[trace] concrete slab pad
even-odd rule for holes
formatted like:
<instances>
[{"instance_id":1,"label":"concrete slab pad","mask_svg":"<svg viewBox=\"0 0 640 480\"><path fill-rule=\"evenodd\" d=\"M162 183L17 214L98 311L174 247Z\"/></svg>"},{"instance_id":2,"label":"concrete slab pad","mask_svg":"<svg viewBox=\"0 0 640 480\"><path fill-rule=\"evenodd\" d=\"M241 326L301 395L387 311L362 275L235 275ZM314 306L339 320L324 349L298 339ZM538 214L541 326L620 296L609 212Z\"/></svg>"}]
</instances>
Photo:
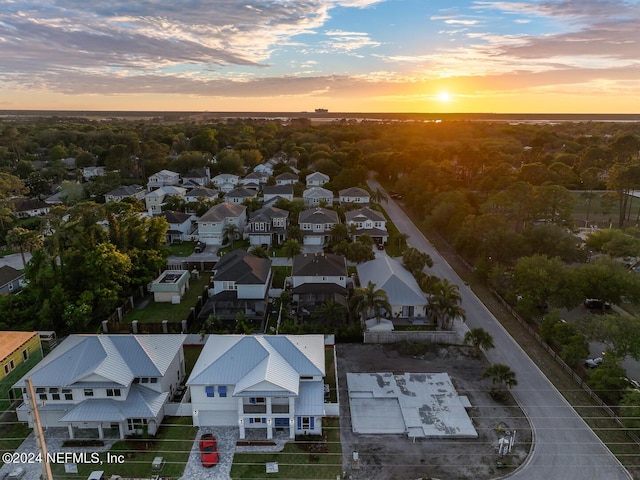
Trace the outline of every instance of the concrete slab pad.
<instances>
[{"instance_id":1,"label":"concrete slab pad","mask_svg":"<svg viewBox=\"0 0 640 480\"><path fill-rule=\"evenodd\" d=\"M469 400L458 396L448 374L408 373L397 375L390 373L347 373L347 384L349 392L353 429L357 433L407 433L409 437L424 438L477 438L478 435L465 409L470 407Z\"/></svg>"}]
</instances>

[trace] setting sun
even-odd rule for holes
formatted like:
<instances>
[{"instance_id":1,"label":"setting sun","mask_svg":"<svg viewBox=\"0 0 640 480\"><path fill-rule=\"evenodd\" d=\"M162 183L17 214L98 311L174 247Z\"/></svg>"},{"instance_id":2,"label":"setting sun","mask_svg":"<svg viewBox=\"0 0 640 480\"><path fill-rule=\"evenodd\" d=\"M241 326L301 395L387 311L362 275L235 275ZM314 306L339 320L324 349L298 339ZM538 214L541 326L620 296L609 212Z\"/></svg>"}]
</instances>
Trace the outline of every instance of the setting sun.
<instances>
[{"instance_id":1,"label":"setting sun","mask_svg":"<svg viewBox=\"0 0 640 480\"><path fill-rule=\"evenodd\" d=\"M440 92L438 96L439 101L444 102L449 102L451 99L451 97L449 93L447 92Z\"/></svg>"}]
</instances>

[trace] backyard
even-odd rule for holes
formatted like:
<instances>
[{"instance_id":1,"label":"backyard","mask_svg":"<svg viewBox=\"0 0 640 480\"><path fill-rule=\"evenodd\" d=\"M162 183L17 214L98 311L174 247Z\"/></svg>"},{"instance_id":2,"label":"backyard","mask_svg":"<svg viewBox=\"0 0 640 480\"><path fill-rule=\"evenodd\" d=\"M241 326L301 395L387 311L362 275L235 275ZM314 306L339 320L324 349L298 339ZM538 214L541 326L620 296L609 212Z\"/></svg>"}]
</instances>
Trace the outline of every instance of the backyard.
<instances>
[{"instance_id":1,"label":"backyard","mask_svg":"<svg viewBox=\"0 0 640 480\"><path fill-rule=\"evenodd\" d=\"M125 315L124 321L129 323L135 320L141 323L159 323L165 320L172 322L179 322L187 319L191 309L196 305L198 297L203 295L205 287L209 285L210 272L201 272L199 279L190 279L190 287L181 300L180 304L162 303L154 302L152 296L148 295L132 310Z\"/></svg>"}]
</instances>

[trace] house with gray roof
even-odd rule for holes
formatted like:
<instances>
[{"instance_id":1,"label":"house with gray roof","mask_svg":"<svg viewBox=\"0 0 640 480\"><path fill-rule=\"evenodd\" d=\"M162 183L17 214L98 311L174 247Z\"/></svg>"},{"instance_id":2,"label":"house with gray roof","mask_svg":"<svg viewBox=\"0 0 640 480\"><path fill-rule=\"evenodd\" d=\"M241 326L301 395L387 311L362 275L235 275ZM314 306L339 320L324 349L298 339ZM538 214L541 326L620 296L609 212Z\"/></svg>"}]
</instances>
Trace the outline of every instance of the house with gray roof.
<instances>
[{"instance_id":1,"label":"house with gray roof","mask_svg":"<svg viewBox=\"0 0 640 480\"><path fill-rule=\"evenodd\" d=\"M49 213L51 206L42 200L35 198L28 198L20 198L13 200L13 213L18 218L27 218L45 215Z\"/></svg>"},{"instance_id":2,"label":"house with gray roof","mask_svg":"<svg viewBox=\"0 0 640 480\"><path fill-rule=\"evenodd\" d=\"M273 438L274 429L284 429L292 440L297 435L320 435L322 431L322 419L324 415L324 378L325 374L324 339L323 335L210 335L187 381L191 394L194 426L227 426L239 428L241 440L246 438L247 430L259 430L267 440Z\"/></svg>"},{"instance_id":3,"label":"house with gray roof","mask_svg":"<svg viewBox=\"0 0 640 480\"><path fill-rule=\"evenodd\" d=\"M327 189L320 187L315 186L308 188L303 191L303 201L306 206L319 206L323 204L329 206L333 205L333 192Z\"/></svg>"},{"instance_id":4,"label":"house with gray roof","mask_svg":"<svg viewBox=\"0 0 640 480\"><path fill-rule=\"evenodd\" d=\"M258 257L240 249L236 249L223 256L215 266L211 280L208 299L198 317L204 320L211 314L218 317L223 321L230 320L234 322L237 314L241 312L250 320L263 320L266 310L268 292L272 281L271 260Z\"/></svg>"},{"instance_id":5,"label":"house with gray roof","mask_svg":"<svg viewBox=\"0 0 640 480\"><path fill-rule=\"evenodd\" d=\"M331 233L332 228L340 222L337 212L324 208L319 207L305 210L299 213L298 223L302 232L304 245L324 245L330 241Z\"/></svg>"},{"instance_id":6,"label":"house with gray roof","mask_svg":"<svg viewBox=\"0 0 640 480\"><path fill-rule=\"evenodd\" d=\"M180 178L179 173L164 169L148 177L147 189L150 193L153 190L166 186L174 186L179 184Z\"/></svg>"},{"instance_id":7,"label":"house with gray roof","mask_svg":"<svg viewBox=\"0 0 640 480\"><path fill-rule=\"evenodd\" d=\"M150 215L160 215L162 212L162 207L165 203L166 198L171 196L184 199L186 194L186 190L185 188L168 185L151 191L145 195L145 206Z\"/></svg>"},{"instance_id":8,"label":"house with gray roof","mask_svg":"<svg viewBox=\"0 0 640 480\"><path fill-rule=\"evenodd\" d=\"M204 167L191 170L187 174L183 175L183 184L189 183L195 185L204 187L208 186L211 182L210 169L209 167Z\"/></svg>"},{"instance_id":9,"label":"house with gray roof","mask_svg":"<svg viewBox=\"0 0 640 480\"><path fill-rule=\"evenodd\" d=\"M289 225L289 212L272 206L265 206L260 209L251 213L245 234L249 237L250 245L257 246L265 245L269 247L275 244L282 244L286 238L287 229Z\"/></svg>"},{"instance_id":10,"label":"house with gray roof","mask_svg":"<svg viewBox=\"0 0 640 480\"><path fill-rule=\"evenodd\" d=\"M370 204L370 195L368 191L362 188L358 187L350 187L352 188L343 189L339 191L339 200L340 204Z\"/></svg>"},{"instance_id":11,"label":"house with gray roof","mask_svg":"<svg viewBox=\"0 0 640 480\"><path fill-rule=\"evenodd\" d=\"M294 196L294 191L293 186L289 185L276 185L274 186L263 186L263 193L264 201L267 202L272 199L277 197L285 199L293 202Z\"/></svg>"},{"instance_id":12,"label":"house with gray roof","mask_svg":"<svg viewBox=\"0 0 640 480\"><path fill-rule=\"evenodd\" d=\"M227 202L237 204L242 204L248 200L257 199L258 191L253 189L242 187L238 187L225 194L224 199Z\"/></svg>"},{"instance_id":13,"label":"house with gray roof","mask_svg":"<svg viewBox=\"0 0 640 480\"><path fill-rule=\"evenodd\" d=\"M244 205L240 205L226 202L212 206L204 215L197 220L198 229L197 234L199 240L208 245L222 245L223 241L223 233L226 227L233 224L238 227L239 234L242 234L246 226L247 220L247 209Z\"/></svg>"},{"instance_id":14,"label":"house with gray roof","mask_svg":"<svg viewBox=\"0 0 640 480\"><path fill-rule=\"evenodd\" d=\"M162 213L162 217L164 217L169 225L166 235L166 240L168 244L185 241L188 241L192 239L192 234L194 229L193 218L191 215L178 211L167 210Z\"/></svg>"},{"instance_id":15,"label":"house with gray roof","mask_svg":"<svg viewBox=\"0 0 640 480\"><path fill-rule=\"evenodd\" d=\"M185 201L188 203L195 203L200 201L209 199L211 200L215 200L219 197L219 192L214 189L203 187L197 187L188 191L185 195Z\"/></svg>"},{"instance_id":16,"label":"house with gray roof","mask_svg":"<svg viewBox=\"0 0 640 480\"><path fill-rule=\"evenodd\" d=\"M13 386L22 390L25 402L17 408L18 421L32 423L27 398L26 378L31 378L39 408L40 419L43 427L67 427L71 439L77 437L80 430L96 430L98 438L113 436L120 438L145 430L154 436L165 414L164 409L166 403L180 385L185 375L185 364L183 350L184 335L110 335L78 334L69 336Z\"/></svg>"},{"instance_id":17,"label":"house with gray roof","mask_svg":"<svg viewBox=\"0 0 640 480\"><path fill-rule=\"evenodd\" d=\"M0 295L14 294L21 290L24 280L24 270L18 270L8 265L0 266Z\"/></svg>"},{"instance_id":18,"label":"house with gray roof","mask_svg":"<svg viewBox=\"0 0 640 480\"><path fill-rule=\"evenodd\" d=\"M387 293L392 310L389 316L396 318L414 319L418 318L425 319L427 315L427 308L428 302L425 293L421 290L412 274L399 261L385 255L379 258L357 265L358 277L361 285L367 285L370 280L377 288L382 289Z\"/></svg>"},{"instance_id":19,"label":"house with gray roof","mask_svg":"<svg viewBox=\"0 0 640 480\"><path fill-rule=\"evenodd\" d=\"M134 198L138 200L143 200L147 192L142 186L138 185L125 185L127 186L122 186L108 192L104 195L106 203L111 202L120 202L126 198Z\"/></svg>"},{"instance_id":20,"label":"house with gray roof","mask_svg":"<svg viewBox=\"0 0 640 480\"><path fill-rule=\"evenodd\" d=\"M297 314L302 317L310 315L316 308L330 300L340 303L346 306L348 278L347 266L345 256L325 253L305 254L294 256L291 276L292 298L298 305Z\"/></svg>"},{"instance_id":21,"label":"house with gray roof","mask_svg":"<svg viewBox=\"0 0 640 480\"><path fill-rule=\"evenodd\" d=\"M352 237L355 242L361 235L369 235L377 244L386 244L388 239L388 233L386 227L386 218L382 213L369 207L362 208L345 212L346 223L348 227L354 227L355 231L352 233Z\"/></svg>"},{"instance_id":22,"label":"house with gray roof","mask_svg":"<svg viewBox=\"0 0 640 480\"><path fill-rule=\"evenodd\" d=\"M248 174L244 177L239 180L239 183L246 186L251 185L255 185L259 187L266 184L270 176L270 175L264 172L255 171Z\"/></svg>"},{"instance_id":23,"label":"house with gray roof","mask_svg":"<svg viewBox=\"0 0 640 480\"><path fill-rule=\"evenodd\" d=\"M229 192L234 189L238 185L239 181L239 175L223 173L216 176L212 178L212 182L217 189L225 193Z\"/></svg>"},{"instance_id":24,"label":"house with gray roof","mask_svg":"<svg viewBox=\"0 0 640 480\"><path fill-rule=\"evenodd\" d=\"M291 172L283 172L275 177L276 185L295 185L299 180L299 176Z\"/></svg>"},{"instance_id":25,"label":"house with gray roof","mask_svg":"<svg viewBox=\"0 0 640 480\"><path fill-rule=\"evenodd\" d=\"M316 186L320 187L329 182L331 177L321 172L314 172L308 175L307 175L305 179L307 187L311 187Z\"/></svg>"}]
</instances>

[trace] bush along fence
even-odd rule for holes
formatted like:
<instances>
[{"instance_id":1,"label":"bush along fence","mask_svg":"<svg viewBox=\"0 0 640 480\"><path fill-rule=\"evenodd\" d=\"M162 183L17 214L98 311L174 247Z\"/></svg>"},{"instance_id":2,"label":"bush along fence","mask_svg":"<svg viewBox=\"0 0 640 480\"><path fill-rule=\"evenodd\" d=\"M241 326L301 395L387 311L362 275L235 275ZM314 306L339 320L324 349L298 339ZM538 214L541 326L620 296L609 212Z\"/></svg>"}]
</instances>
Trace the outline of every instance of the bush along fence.
<instances>
[{"instance_id":1,"label":"bush along fence","mask_svg":"<svg viewBox=\"0 0 640 480\"><path fill-rule=\"evenodd\" d=\"M163 334L188 333L193 325L197 320L199 314L208 298L208 289L204 288L202 294L198 298L195 306L191 308L186 319L179 321L172 321L164 320L158 323L142 322L134 321L130 322L123 322L124 315L134 308L135 304L133 295L111 315L107 319L102 322L102 329L103 333L122 333L145 334Z\"/></svg>"}]
</instances>

